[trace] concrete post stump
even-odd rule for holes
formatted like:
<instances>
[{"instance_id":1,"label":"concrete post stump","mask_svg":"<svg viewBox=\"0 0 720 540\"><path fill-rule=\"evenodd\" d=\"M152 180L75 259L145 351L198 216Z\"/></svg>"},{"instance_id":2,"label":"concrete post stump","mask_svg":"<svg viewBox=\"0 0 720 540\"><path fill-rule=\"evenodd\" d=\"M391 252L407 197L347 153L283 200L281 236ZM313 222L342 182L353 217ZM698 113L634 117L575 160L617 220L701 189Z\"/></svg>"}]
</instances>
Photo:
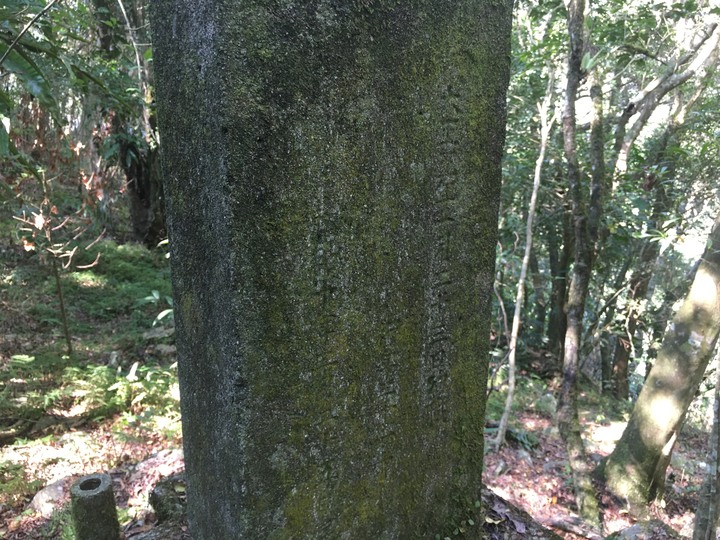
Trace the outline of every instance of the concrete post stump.
<instances>
[{"instance_id":1,"label":"concrete post stump","mask_svg":"<svg viewBox=\"0 0 720 540\"><path fill-rule=\"evenodd\" d=\"M119 525L111 477L106 474L91 474L78 479L71 487L71 501L72 517L77 540L119 540Z\"/></svg>"}]
</instances>

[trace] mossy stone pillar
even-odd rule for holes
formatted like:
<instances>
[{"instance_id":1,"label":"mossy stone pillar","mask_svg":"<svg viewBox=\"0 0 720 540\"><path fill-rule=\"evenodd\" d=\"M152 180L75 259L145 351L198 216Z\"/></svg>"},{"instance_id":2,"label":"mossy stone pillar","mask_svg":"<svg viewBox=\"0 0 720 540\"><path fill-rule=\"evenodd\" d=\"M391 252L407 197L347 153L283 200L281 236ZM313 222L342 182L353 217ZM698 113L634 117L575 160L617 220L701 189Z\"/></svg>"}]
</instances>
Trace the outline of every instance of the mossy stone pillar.
<instances>
[{"instance_id":1,"label":"mossy stone pillar","mask_svg":"<svg viewBox=\"0 0 720 540\"><path fill-rule=\"evenodd\" d=\"M120 532L116 504L113 491L112 478L106 474L91 474L83 477L74 482L70 489L71 501L71 511L76 540L120 540Z\"/></svg>"},{"instance_id":2,"label":"mossy stone pillar","mask_svg":"<svg viewBox=\"0 0 720 540\"><path fill-rule=\"evenodd\" d=\"M156 0L153 4L153 44L171 250L190 524L193 538L424 538L451 532L480 497L489 305L493 276L509 57L511 0L338 1Z\"/></svg>"}]
</instances>

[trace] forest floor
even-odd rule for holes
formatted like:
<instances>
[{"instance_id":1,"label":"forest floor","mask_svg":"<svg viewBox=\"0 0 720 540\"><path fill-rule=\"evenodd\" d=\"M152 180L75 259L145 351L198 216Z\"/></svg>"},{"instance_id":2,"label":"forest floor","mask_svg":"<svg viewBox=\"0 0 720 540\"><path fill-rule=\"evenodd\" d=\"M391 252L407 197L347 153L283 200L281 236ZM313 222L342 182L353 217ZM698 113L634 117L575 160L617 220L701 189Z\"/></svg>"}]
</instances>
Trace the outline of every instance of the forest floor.
<instances>
[{"instance_id":1,"label":"forest floor","mask_svg":"<svg viewBox=\"0 0 720 540\"><path fill-rule=\"evenodd\" d=\"M485 459L484 483L497 494L526 511L536 520L568 540L587 538L582 529L576 534L570 531L579 520L574 499L572 479L563 442L552 419L538 413L518 411L515 423L522 442L512 438L499 452L489 452ZM650 508L651 517L667 524L682 536L691 537L698 492L705 473L705 460L708 456L707 435L687 426L678 440L668 471L668 485L663 500ZM593 466L611 452L625 427L626 421L595 420L601 411L586 406L580 413L588 458ZM599 497L603 516L604 536L631 526L635 522L622 504L608 494L601 491Z\"/></svg>"},{"instance_id":2,"label":"forest floor","mask_svg":"<svg viewBox=\"0 0 720 540\"><path fill-rule=\"evenodd\" d=\"M147 501L150 490L159 479L183 470L180 441L140 430L134 432L116 419L108 419L25 442L0 449L0 462L23 463L23 481L26 486L35 486L8 503L0 505L0 537L8 540L66 538L68 515L62 509L68 502L68 486L81 475L105 470L112 476L126 538L130 540L154 525L155 517ZM574 534L565 529L577 525L571 478L563 445L551 419L533 412L517 414L514 433L524 433L519 443L515 437L499 452L491 452L486 456L484 482L493 492L529 513L535 520L569 540L586 538L585 534ZM704 459L706 455L706 436L687 432L678 441L669 472L674 481L668 487L664 503L653 507L652 514L684 536L691 536L698 489L702 481ZM595 411L587 410L583 420L587 446L595 460L608 454L624 428L624 422L595 422L587 419ZM606 535L627 527L634 522L620 505L603 495L602 502ZM35 491L45 485L63 486L52 506L62 510L54 516L44 516L32 510Z\"/></svg>"},{"instance_id":3,"label":"forest floor","mask_svg":"<svg viewBox=\"0 0 720 540\"><path fill-rule=\"evenodd\" d=\"M87 251L80 249L73 262L85 266L101 255L96 267L81 269L71 267L60 272L73 353L68 354L57 290L47 252L26 252L17 243L11 220L0 219L0 538L9 540L30 539L72 539L68 502L69 485L82 475L108 471L113 478L121 522L128 538L153 525L147 494L160 477L171 475L183 469L179 407L173 328L170 315L158 320L158 315L171 306L168 262L163 250L150 251L139 245L100 241Z\"/></svg>"},{"instance_id":4,"label":"forest floor","mask_svg":"<svg viewBox=\"0 0 720 540\"><path fill-rule=\"evenodd\" d=\"M93 269L62 274L74 352L66 354L54 282L48 268L37 255L23 253L9 240L10 234L0 234L0 465L0 539L72 539L68 506L69 484L82 475L106 470L113 477L124 535L130 540L153 528L156 519L148 502L148 493L159 479L183 469L172 327L167 320L158 321L157 314L168 307L169 279L164 253L152 253L139 246L100 243L96 249L102 250L101 264ZM573 523L575 512L571 478L563 445L553 423L554 402L549 383L527 371L521 374L509 445L486 455L483 482L498 495L525 510L548 528L555 522ZM672 480L663 503L652 508L655 516L682 534L690 533L707 454L706 434L686 429L680 437L669 470ZM581 419L590 458L596 461L608 454L623 431L628 407L618 407L591 392L580 396ZM624 509L608 497L602 496L606 535L632 523ZM498 418L504 397L495 391L488 402L488 418ZM574 539L584 537L554 528L563 538ZM84 256L91 262L96 255L91 252Z\"/></svg>"},{"instance_id":5,"label":"forest floor","mask_svg":"<svg viewBox=\"0 0 720 540\"><path fill-rule=\"evenodd\" d=\"M45 485L59 484L64 487L54 506L60 508L67 504L69 484L81 475L101 470L108 471L113 478L126 538L130 539L152 527L155 519L147 501L150 490L160 478L183 470L179 436L169 438L138 427L133 428L116 417L73 428L63 426L41 437L28 439L0 449L0 463L12 462L23 466L23 486L30 486L10 503L0 504L0 537L8 540L66 538L67 512L51 517L44 517L31 509L35 492ZM533 411L518 411L509 443L499 452L487 453L483 482L498 495L526 511L536 520L566 539L576 540L587 536L565 530L577 523L571 478L563 445L551 418ZM663 504L653 506L652 514L684 536L691 536L698 489L702 481L707 446L705 435L687 428L678 442L669 471L671 479ZM595 461L608 454L625 427L622 421L596 421L598 410L585 408L581 415L589 456ZM602 496L605 535L627 527L633 522L623 507L609 497Z\"/></svg>"}]
</instances>

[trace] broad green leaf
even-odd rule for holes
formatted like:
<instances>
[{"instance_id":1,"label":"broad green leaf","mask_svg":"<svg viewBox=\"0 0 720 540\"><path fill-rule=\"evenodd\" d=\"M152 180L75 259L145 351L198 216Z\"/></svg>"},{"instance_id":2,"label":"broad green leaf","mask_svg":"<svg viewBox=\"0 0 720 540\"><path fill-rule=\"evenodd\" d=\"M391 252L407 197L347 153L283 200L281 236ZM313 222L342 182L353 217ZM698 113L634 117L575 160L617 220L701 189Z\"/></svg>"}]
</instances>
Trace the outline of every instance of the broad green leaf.
<instances>
[{"instance_id":1,"label":"broad green leaf","mask_svg":"<svg viewBox=\"0 0 720 540\"><path fill-rule=\"evenodd\" d=\"M57 53L58 49L57 46L50 42L40 42L25 34L16 45L16 47L22 48L29 52L37 54L46 54L53 58L57 58ZM2 38L7 43L8 43L8 39Z\"/></svg>"},{"instance_id":2,"label":"broad green leaf","mask_svg":"<svg viewBox=\"0 0 720 540\"><path fill-rule=\"evenodd\" d=\"M10 125L10 120L7 116L0 115L0 158L6 158L10 153L9 137Z\"/></svg>"},{"instance_id":3,"label":"broad green leaf","mask_svg":"<svg viewBox=\"0 0 720 540\"><path fill-rule=\"evenodd\" d=\"M17 48L12 49L5 59L1 67L14 74L19 78L26 90L39 100L52 113L56 115L58 109L56 101L52 93L51 87L46 77L37 65L27 53L21 48ZM0 57L8 50L8 46L4 41L0 41Z\"/></svg>"}]
</instances>

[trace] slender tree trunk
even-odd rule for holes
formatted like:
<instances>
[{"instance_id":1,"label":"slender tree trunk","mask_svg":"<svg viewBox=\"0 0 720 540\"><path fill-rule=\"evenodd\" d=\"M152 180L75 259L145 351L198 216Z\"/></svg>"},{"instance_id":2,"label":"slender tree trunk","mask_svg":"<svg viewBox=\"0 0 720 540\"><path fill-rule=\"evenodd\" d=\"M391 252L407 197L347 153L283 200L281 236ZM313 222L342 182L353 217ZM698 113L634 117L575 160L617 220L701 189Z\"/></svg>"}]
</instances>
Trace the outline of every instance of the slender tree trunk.
<instances>
[{"instance_id":1,"label":"slender tree trunk","mask_svg":"<svg viewBox=\"0 0 720 540\"><path fill-rule=\"evenodd\" d=\"M494 271L513 2L506 0L328 2L236 0L156 0L152 16L154 59L168 208L190 530L196 540L288 538L428 538L449 536L480 498L490 305Z\"/></svg>"},{"instance_id":2,"label":"slender tree trunk","mask_svg":"<svg viewBox=\"0 0 720 540\"><path fill-rule=\"evenodd\" d=\"M627 400L629 396L629 363L639 319L640 311L640 303L645 299L652 274L652 270L657 257L659 248L657 242L647 242L642 248L636 270L629 284L628 305L624 328L625 332L619 338L618 346L615 348L613 361L612 374L616 399Z\"/></svg>"},{"instance_id":3,"label":"slender tree trunk","mask_svg":"<svg viewBox=\"0 0 720 540\"><path fill-rule=\"evenodd\" d=\"M696 91L690 101L696 100L702 92L701 88L713 73L717 62L720 43L720 17L716 14L712 14L701 23L704 27L698 34L698 39L694 40L690 52L679 46L678 56L666 62L667 68L665 72L659 75L638 92L633 100L625 108L618 118L614 136L615 140L609 162L609 167L613 172L613 191L627 169L629 154L635 142L655 110L667 94L691 80L695 81Z\"/></svg>"},{"instance_id":4,"label":"slender tree trunk","mask_svg":"<svg viewBox=\"0 0 720 540\"><path fill-rule=\"evenodd\" d=\"M61 315L64 336L68 355L72 355L73 351L71 336L69 330L68 318L64 298L60 274L55 254L50 255L53 274L55 281Z\"/></svg>"},{"instance_id":5,"label":"slender tree trunk","mask_svg":"<svg viewBox=\"0 0 720 540\"><path fill-rule=\"evenodd\" d=\"M165 219L165 204L163 190L161 164L158 153L158 147L154 144L141 143L128 139L121 139L119 146L119 162L125 174L131 221L134 239L153 249L166 236ZM120 125L119 130L124 129Z\"/></svg>"},{"instance_id":6,"label":"slender tree trunk","mask_svg":"<svg viewBox=\"0 0 720 540\"><path fill-rule=\"evenodd\" d=\"M563 367L563 379L558 404L558 427L566 447L575 485L576 499L581 516L594 527L600 528L600 514L590 477L581 434L576 401L580 349L585 301L588 290L592 265L594 241L597 237L597 230L600 214L600 189L604 167L592 172L591 203L590 211L586 210L582 190L582 176L577 155L575 104L581 76L581 63L585 48L584 23L586 6L584 0L571 0L567 1L570 50L568 64L566 98L563 114L563 128L564 148L568 171L568 180L575 234L575 255L567 305L567 327L564 344ZM602 115L597 113L598 101L596 91L591 91L595 108L591 130L591 153L600 151L600 156L592 158L593 166L597 163L602 164L602 142L597 140L602 131Z\"/></svg>"},{"instance_id":7,"label":"slender tree trunk","mask_svg":"<svg viewBox=\"0 0 720 540\"><path fill-rule=\"evenodd\" d=\"M550 109L552 102L554 82L553 72L550 70L546 92L544 100L538 106L538 110L541 124L540 129L540 142L539 153L535 165L533 187L527 215L525 250L518 283L509 347L509 355L508 390L504 410L499 425L497 436L493 443L496 450L504 444L506 432L512 409L516 379L516 353L524 296L526 278L532 252L533 234L533 225L544 160L550 133L555 118L550 116Z\"/></svg>"},{"instance_id":8,"label":"slender tree trunk","mask_svg":"<svg viewBox=\"0 0 720 540\"><path fill-rule=\"evenodd\" d=\"M720 365L716 373L716 378L713 423L709 444L710 450L708 469L702 486L699 493L699 499L694 528L693 540L716 540L716 533L718 517L718 510L720 510L720 394ZM719 353L716 349L716 358Z\"/></svg>"},{"instance_id":9,"label":"slender tree trunk","mask_svg":"<svg viewBox=\"0 0 720 540\"><path fill-rule=\"evenodd\" d=\"M551 307L547 329L548 345L549 350L555 354L561 364L564 347L564 338L567 327L566 305L567 297L567 279L573 244L572 220L570 212L563 207L561 225L561 245L558 245L558 239L556 233L552 230L548 235L549 258L552 281L550 303Z\"/></svg>"},{"instance_id":10,"label":"slender tree trunk","mask_svg":"<svg viewBox=\"0 0 720 540\"><path fill-rule=\"evenodd\" d=\"M600 345L601 349L602 364L601 375L601 389L603 393L609 392L613 387L612 371L613 367L613 355L617 346L617 336L610 334L608 330L612 325L615 318L617 303L617 298L628 288L625 284L627 274L633 262L634 258L631 256L626 258L613 283L613 293L611 297L599 311L597 320L593 323L587 333L588 336L592 336L597 333L602 341ZM604 316L602 322L598 318Z\"/></svg>"},{"instance_id":11,"label":"slender tree trunk","mask_svg":"<svg viewBox=\"0 0 720 540\"><path fill-rule=\"evenodd\" d=\"M695 83L695 90L688 100L683 101L678 93L675 102L675 106L668 125L660 136L654 143L646 171L643 186L646 191L653 194L652 215L647 226L647 230L659 230L672 207L672 197L667 193L666 187L675 176L675 160L668 152L686 118L705 90L708 81L706 76ZM642 311L642 304L645 300L659 254L659 243L655 240L649 240L642 245L638 264L630 282L624 328L624 332L619 338L619 345L615 350L613 365L613 375L616 398L625 400L629 399L629 389L628 370L631 356ZM714 55L707 61L715 63L716 59Z\"/></svg>"},{"instance_id":12,"label":"slender tree trunk","mask_svg":"<svg viewBox=\"0 0 720 540\"><path fill-rule=\"evenodd\" d=\"M662 98L672 91L676 91L675 108L669 125L661 138L655 159L650 161L652 165L659 165L665 158L668 143L703 93L709 79L714 73L713 66L717 65L720 34L715 21L707 21L708 29L703 38L696 41L690 53L682 52L683 62L669 62L672 67L652 81L636 95L635 99L621 113L616 124L615 140L610 159L610 167L614 174L613 191L622 173L626 171L629 152L648 119L660 103ZM630 283L627 315L625 319L625 331L618 339L614 354L612 370L616 398L625 400L629 398L629 365L639 319L639 303L644 302L658 252L657 242L651 242L642 247L639 266ZM654 177L656 173L651 167L645 179L645 188L655 193L653 222L657 224L667 207L667 199L663 191L662 180ZM686 100L681 99L677 89L691 79L694 83L694 90ZM678 64L684 66L683 71L677 71Z\"/></svg>"},{"instance_id":13,"label":"slender tree trunk","mask_svg":"<svg viewBox=\"0 0 720 540\"><path fill-rule=\"evenodd\" d=\"M533 289L535 297L533 321L531 327L532 334L540 339L545 333L545 324L547 316L547 301L544 290L544 285L538 259L536 255L536 250L533 250L530 255L529 268L532 277Z\"/></svg>"},{"instance_id":14,"label":"slender tree trunk","mask_svg":"<svg viewBox=\"0 0 720 540\"><path fill-rule=\"evenodd\" d=\"M715 347L720 333L720 216L718 216L688 295L667 329L659 355L643 387L628 424L615 449L601 465L600 469L611 492L627 500L635 513L645 513L647 503L661 497L664 490L666 469L689 406L693 399Z\"/></svg>"},{"instance_id":15,"label":"slender tree trunk","mask_svg":"<svg viewBox=\"0 0 720 540\"><path fill-rule=\"evenodd\" d=\"M116 24L118 15L116 17L117 5L116 0L92 0L93 10L93 15L97 22L95 29L99 44L99 50L104 57L110 59L114 59L118 57L121 51L118 44L123 35L122 28Z\"/></svg>"}]
</instances>

